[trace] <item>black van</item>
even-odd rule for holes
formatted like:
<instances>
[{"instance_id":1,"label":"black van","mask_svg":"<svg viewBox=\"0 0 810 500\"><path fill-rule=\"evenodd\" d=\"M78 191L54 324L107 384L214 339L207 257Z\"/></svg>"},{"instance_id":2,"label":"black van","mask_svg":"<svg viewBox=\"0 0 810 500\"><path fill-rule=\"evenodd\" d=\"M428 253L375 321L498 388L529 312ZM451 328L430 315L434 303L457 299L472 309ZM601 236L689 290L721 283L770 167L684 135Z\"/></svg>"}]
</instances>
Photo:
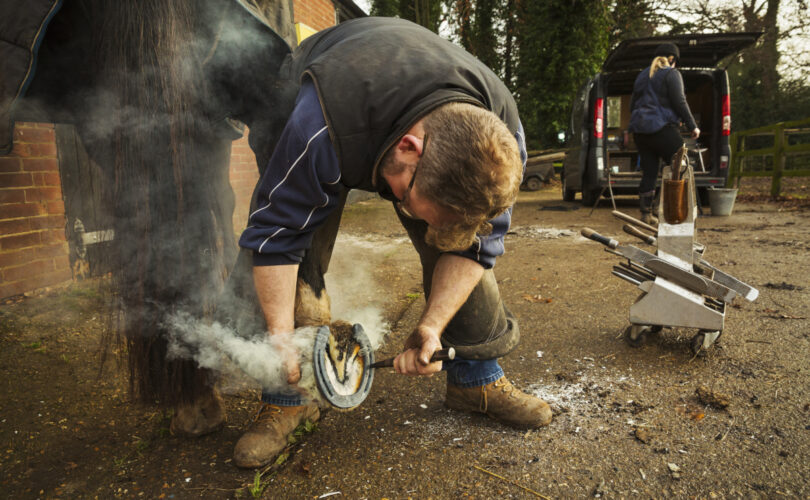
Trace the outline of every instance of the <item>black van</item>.
<instances>
[{"instance_id":1,"label":"black van","mask_svg":"<svg viewBox=\"0 0 810 500\"><path fill-rule=\"evenodd\" d=\"M562 175L562 192L564 201L573 201L576 193L581 191L583 205L593 205L609 182L614 194L636 194L641 176L638 153L628 129L630 118L630 103L635 77L652 62L656 47L662 43L675 43L680 51L679 70L683 77L687 101L701 131L700 137L696 142L689 137L689 131L683 130L684 141L693 152L689 156L695 171L696 186L701 200L705 200L707 187L725 185L730 161L729 138L731 127L729 84L726 69L716 67L720 61L754 43L762 33L741 33L680 35L624 40L612 51L602 66L602 70L582 86L572 106L572 114Z\"/></svg>"}]
</instances>

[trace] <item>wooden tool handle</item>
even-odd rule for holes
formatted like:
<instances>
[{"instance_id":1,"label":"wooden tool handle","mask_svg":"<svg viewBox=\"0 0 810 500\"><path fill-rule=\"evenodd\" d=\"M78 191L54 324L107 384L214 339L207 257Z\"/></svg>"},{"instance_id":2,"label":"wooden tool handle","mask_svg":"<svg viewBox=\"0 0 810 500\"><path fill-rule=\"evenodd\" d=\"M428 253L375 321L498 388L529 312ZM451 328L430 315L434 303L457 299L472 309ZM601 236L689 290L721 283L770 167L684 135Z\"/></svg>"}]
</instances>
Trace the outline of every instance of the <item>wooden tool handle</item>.
<instances>
[{"instance_id":1,"label":"wooden tool handle","mask_svg":"<svg viewBox=\"0 0 810 500\"><path fill-rule=\"evenodd\" d=\"M650 245L655 245L657 240L656 237L647 234L641 231L635 227L625 224L622 229L627 233L640 239L646 243Z\"/></svg>"},{"instance_id":2,"label":"wooden tool handle","mask_svg":"<svg viewBox=\"0 0 810 500\"><path fill-rule=\"evenodd\" d=\"M618 241L612 239L601 235L594 230L586 227L581 230L581 234L585 237L592 240L603 244L611 248L616 248L618 245Z\"/></svg>"},{"instance_id":3,"label":"wooden tool handle","mask_svg":"<svg viewBox=\"0 0 810 500\"><path fill-rule=\"evenodd\" d=\"M657 228L641 221L633 217L618 211L613 210L612 214L617 218L640 228L651 232L657 236Z\"/></svg>"},{"instance_id":4,"label":"wooden tool handle","mask_svg":"<svg viewBox=\"0 0 810 500\"><path fill-rule=\"evenodd\" d=\"M687 153L687 149L685 145L676 152L672 159L671 168L671 180L677 181L681 179L681 171L684 157Z\"/></svg>"},{"instance_id":5,"label":"wooden tool handle","mask_svg":"<svg viewBox=\"0 0 810 500\"><path fill-rule=\"evenodd\" d=\"M453 360L456 353L454 348L450 347L436 351L430 359L430 362ZM393 363L395 358L390 358L384 360L378 361L370 365L370 368L393 367Z\"/></svg>"}]
</instances>

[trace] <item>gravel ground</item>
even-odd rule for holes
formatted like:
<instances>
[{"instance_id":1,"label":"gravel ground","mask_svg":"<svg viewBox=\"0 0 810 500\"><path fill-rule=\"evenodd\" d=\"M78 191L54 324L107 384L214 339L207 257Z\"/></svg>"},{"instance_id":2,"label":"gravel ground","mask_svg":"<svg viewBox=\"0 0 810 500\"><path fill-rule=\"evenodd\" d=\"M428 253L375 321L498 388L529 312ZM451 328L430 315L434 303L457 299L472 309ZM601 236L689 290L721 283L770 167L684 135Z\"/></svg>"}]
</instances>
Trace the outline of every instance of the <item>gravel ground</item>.
<instances>
[{"instance_id":1,"label":"gravel ground","mask_svg":"<svg viewBox=\"0 0 810 500\"><path fill-rule=\"evenodd\" d=\"M97 351L105 317L103 284L89 282L41 292L0 306L0 489L10 498L319 498L331 494L352 498L499 498L634 497L760 498L809 497L810 429L810 310L810 227L807 206L739 200L731 217L700 217L697 240L707 245L706 260L761 291L755 303L738 298L728 309L720 342L698 357L689 348L695 329L666 328L635 349L622 339L630 308L640 291L610 274L620 258L578 235L583 226L643 248L624 234L606 199L595 211L560 201L558 188L522 194L496 272L504 300L519 319L523 342L500 362L517 387L548 400L556 415L550 427L528 432L507 428L485 417L458 413L443 407L445 377L407 378L379 369L368 399L352 412L325 411L316 428L291 445L283 461L257 471L240 470L231 464L232 447L258 407L256 384L243 376L224 375L220 384L229 412L227 425L219 432L190 441L169 435L167 413L131 403L121 366L110 361L100 370ZM348 207L328 278L333 300L351 316L352 307L377 307L392 330L377 356L393 355L414 326L423 306L418 259L387 203L369 199ZM619 210L636 215L633 199L619 199Z\"/></svg>"}]
</instances>

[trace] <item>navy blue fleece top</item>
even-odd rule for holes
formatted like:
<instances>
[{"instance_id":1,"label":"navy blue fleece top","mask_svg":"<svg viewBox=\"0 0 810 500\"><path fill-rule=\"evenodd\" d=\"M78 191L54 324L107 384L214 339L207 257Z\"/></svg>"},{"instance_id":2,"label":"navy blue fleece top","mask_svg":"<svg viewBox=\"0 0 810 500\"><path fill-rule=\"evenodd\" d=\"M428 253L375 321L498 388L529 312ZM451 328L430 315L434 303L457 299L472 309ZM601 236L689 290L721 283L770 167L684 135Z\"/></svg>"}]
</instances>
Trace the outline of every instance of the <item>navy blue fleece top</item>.
<instances>
[{"instance_id":1,"label":"navy blue fleece top","mask_svg":"<svg viewBox=\"0 0 810 500\"><path fill-rule=\"evenodd\" d=\"M337 206L342 186L338 159L332 144L315 88L311 81L305 80L299 93L295 105L256 191L255 210L250 214L248 225L238 242L241 247L253 250L253 262L255 266L293 264L301 262L306 249L310 247L314 232L326 219ZM490 221L493 227L492 233L479 238L473 246L464 251L455 253L479 262L485 268L493 268L496 257L504 253L503 239L510 226L512 208ZM522 126L516 134L524 169L527 156Z\"/></svg>"}]
</instances>

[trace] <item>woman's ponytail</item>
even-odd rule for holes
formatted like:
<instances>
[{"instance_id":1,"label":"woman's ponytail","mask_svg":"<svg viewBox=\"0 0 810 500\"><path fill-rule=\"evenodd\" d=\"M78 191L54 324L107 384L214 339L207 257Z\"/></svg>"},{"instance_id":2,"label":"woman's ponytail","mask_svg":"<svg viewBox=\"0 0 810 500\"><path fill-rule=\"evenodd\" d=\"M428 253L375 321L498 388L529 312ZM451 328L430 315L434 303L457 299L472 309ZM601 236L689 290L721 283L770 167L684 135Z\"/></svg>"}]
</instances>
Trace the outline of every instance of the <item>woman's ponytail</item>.
<instances>
[{"instance_id":1,"label":"woman's ponytail","mask_svg":"<svg viewBox=\"0 0 810 500\"><path fill-rule=\"evenodd\" d=\"M669 67L670 65L668 61L667 57L661 56L656 56L653 60L650 67L649 77L652 78L656 72L658 70L662 68Z\"/></svg>"}]
</instances>

